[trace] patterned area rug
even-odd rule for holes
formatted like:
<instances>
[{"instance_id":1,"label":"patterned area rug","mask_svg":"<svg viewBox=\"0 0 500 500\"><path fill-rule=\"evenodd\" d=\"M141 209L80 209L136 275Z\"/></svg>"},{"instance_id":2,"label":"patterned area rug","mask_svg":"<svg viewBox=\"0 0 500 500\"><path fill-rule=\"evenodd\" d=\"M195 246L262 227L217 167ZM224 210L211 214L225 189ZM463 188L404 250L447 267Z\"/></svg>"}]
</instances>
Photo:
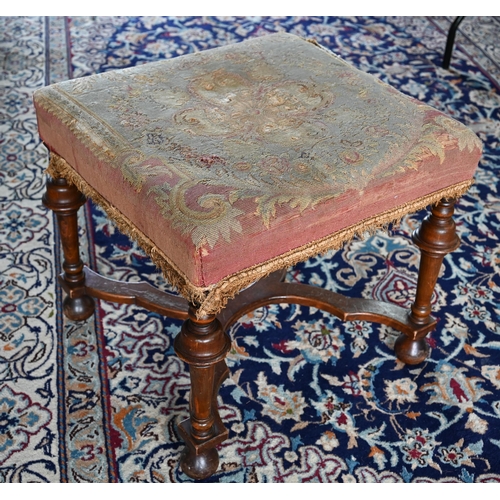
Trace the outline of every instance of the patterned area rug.
<instances>
[{"instance_id":1,"label":"patterned area rug","mask_svg":"<svg viewBox=\"0 0 500 500\"><path fill-rule=\"evenodd\" d=\"M483 140L486 149L472 189L457 205L456 220L463 246L446 258L433 301L439 324L428 340L432 350L429 361L410 368L396 361L391 349L398 332L386 327L364 322L343 323L320 310L279 304L256 310L231 328L232 349L227 360L232 374L221 389L219 403L231 437L219 447L221 469L209 482L500 482L500 306L500 206L498 173L500 162L500 56L497 42L500 31L499 18L467 18L461 26L449 71L440 68L450 18L205 17L167 18L76 18L0 17L0 100L0 482L191 482L176 466L183 446L175 427L187 414L188 372L173 352L172 342L181 324L133 306L101 303L95 318L83 323L66 322L53 308L62 299L54 278L60 271L53 218L41 204L47 155L38 138L31 92L48 83L181 55L281 30L313 38L358 67L469 125ZM374 297L409 307L414 294L419 256L409 236L426 214L422 212L404 219L399 226L351 242L343 250L315 258L289 270L288 280L314 284L352 296ZM83 259L103 275L132 281L145 280L167 290L168 286L136 245L120 235L99 209L90 205L80 214Z\"/></svg>"}]
</instances>

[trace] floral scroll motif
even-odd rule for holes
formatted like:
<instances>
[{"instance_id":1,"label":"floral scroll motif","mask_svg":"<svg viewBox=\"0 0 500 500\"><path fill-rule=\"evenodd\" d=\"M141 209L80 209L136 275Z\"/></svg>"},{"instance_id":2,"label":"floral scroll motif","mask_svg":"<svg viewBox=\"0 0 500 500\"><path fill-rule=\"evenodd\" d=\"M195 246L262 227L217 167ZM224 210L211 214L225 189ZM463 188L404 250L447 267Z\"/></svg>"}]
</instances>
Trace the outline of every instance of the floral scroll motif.
<instances>
[{"instance_id":1,"label":"floral scroll motif","mask_svg":"<svg viewBox=\"0 0 500 500\"><path fill-rule=\"evenodd\" d=\"M463 126L432 108L404 95L370 75L357 70L339 58L299 38L285 34L253 39L246 43L156 63L90 77L61 84L36 97L39 104L57 115L64 108L66 122L78 115L78 126L73 132L104 161L109 161L137 191L146 190L148 196L153 196L164 217L199 248L231 241L233 233L241 233L248 225L269 227L281 210L300 213L349 190L362 191L374 180L418 168L426 158L436 157L443 163L447 148L458 144L460 150L480 147L477 137Z\"/></svg>"}]
</instances>

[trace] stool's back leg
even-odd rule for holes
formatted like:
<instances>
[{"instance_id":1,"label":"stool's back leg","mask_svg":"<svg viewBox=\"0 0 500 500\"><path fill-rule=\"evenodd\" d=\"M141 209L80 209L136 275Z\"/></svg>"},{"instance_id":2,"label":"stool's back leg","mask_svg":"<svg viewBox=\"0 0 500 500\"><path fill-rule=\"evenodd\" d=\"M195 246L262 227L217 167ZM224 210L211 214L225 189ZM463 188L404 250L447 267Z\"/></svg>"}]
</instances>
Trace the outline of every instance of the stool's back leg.
<instances>
[{"instance_id":1,"label":"stool's back leg","mask_svg":"<svg viewBox=\"0 0 500 500\"><path fill-rule=\"evenodd\" d=\"M443 199L432 208L432 213L425 218L420 228L413 233L413 241L421 250L421 258L415 300L410 313L410 320L417 325L424 325L431 320L431 305L432 297L442 263L446 254L458 248L460 241L456 233L455 224L452 218L454 210L455 200L449 199ZM402 333L395 343L395 351L398 358L408 364L416 364L424 361L428 354L429 349L424 336L416 336L412 339Z\"/></svg>"},{"instance_id":2,"label":"stool's back leg","mask_svg":"<svg viewBox=\"0 0 500 500\"><path fill-rule=\"evenodd\" d=\"M218 467L218 453L215 447L227 438L228 433L222 424L217 407L217 397L219 386L228 374L224 359L230 347L230 339L223 330L219 320L212 316L196 318L196 309L191 306L189 310L189 318L185 321L179 334L175 339L174 347L177 354L182 360L189 364L191 379L190 406L190 418L180 424L179 430L186 444L181 460L182 470L189 476L195 479L203 479L215 473Z\"/></svg>"},{"instance_id":3,"label":"stool's back leg","mask_svg":"<svg viewBox=\"0 0 500 500\"><path fill-rule=\"evenodd\" d=\"M63 309L65 314L69 319L77 321L86 319L93 314L95 307L94 300L84 292L85 277L79 251L77 211L86 201L85 197L74 185L70 184L63 178L48 178L46 185L46 191L43 197L44 205L55 212L59 228L64 258L63 265L64 273L63 277L65 288L68 293L63 303Z\"/></svg>"}]
</instances>

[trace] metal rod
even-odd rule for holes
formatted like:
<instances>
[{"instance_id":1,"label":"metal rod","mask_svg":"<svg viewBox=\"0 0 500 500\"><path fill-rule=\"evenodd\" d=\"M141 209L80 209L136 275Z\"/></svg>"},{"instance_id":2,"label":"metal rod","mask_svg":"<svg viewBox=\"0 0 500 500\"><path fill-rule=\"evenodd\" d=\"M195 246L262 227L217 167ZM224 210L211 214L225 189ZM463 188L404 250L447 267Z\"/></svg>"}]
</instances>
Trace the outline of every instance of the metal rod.
<instances>
[{"instance_id":1,"label":"metal rod","mask_svg":"<svg viewBox=\"0 0 500 500\"><path fill-rule=\"evenodd\" d=\"M461 23L466 16L458 16L453 21L449 30L446 44L445 53L443 59L442 67L445 69L449 69L453 48L456 32Z\"/></svg>"}]
</instances>

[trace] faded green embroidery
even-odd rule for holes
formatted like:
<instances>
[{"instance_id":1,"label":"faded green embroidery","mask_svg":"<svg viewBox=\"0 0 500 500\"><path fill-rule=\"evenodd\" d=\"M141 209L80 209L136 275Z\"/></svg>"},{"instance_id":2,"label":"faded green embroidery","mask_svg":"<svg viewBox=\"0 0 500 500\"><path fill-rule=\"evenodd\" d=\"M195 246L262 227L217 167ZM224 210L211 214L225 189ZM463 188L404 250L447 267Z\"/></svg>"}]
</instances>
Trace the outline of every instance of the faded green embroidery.
<instances>
[{"instance_id":1,"label":"faded green embroidery","mask_svg":"<svg viewBox=\"0 0 500 500\"><path fill-rule=\"evenodd\" d=\"M82 142L121 171L125 179L138 191L147 186L163 213L185 235L190 235L197 248L216 245L221 238L229 243L232 232L242 233L242 217L249 213L256 214L264 226L270 226L280 206L300 212L350 190L363 191L374 178L391 176L409 169L418 169L423 159L432 156L444 161L447 147L472 150L480 146L478 138L461 124L424 105L300 38L285 34L276 34L233 45L160 62L52 85L49 92L39 94L39 101L69 124Z\"/></svg>"}]
</instances>

